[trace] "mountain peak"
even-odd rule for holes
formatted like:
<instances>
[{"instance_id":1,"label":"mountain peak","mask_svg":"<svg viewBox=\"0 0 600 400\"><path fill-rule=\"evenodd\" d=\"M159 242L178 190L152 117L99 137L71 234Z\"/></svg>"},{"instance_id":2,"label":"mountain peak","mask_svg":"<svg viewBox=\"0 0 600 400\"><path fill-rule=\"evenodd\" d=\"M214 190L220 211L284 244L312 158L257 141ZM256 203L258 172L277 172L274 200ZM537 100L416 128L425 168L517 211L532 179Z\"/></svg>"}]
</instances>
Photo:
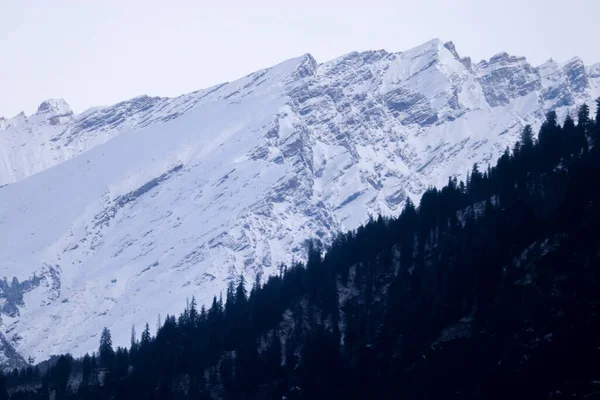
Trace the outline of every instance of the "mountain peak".
<instances>
[{"instance_id":1,"label":"mountain peak","mask_svg":"<svg viewBox=\"0 0 600 400\"><path fill-rule=\"evenodd\" d=\"M502 61L506 61L510 60L511 56L506 52L501 52L492 56L489 61L490 63L494 63Z\"/></svg>"},{"instance_id":2,"label":"mountain peak","mask_svg":"<svg viewBox=\"0 0 600 400\"><path fill-rule=\"evenodd\" d=\"M450 51L456 58L460 59L460 58L456 50L456 48L453 42L451 41L449 41L444 43L444 47Z\"/></svg>"},{"instance_id":3,"label":"mountain peak","mask_svg":"<svg viewBox=\"0 0 600 400\"><path fill-rule=\"evenodd\" d=\"M37 112L38 114L43 113L48 113L64 115L69 115L73 113L72 109L70 107L67 102L63 99L49 99L42 102L38 108Z\"/></svg>"},{"instance_id":4,"label":"mountain peak","mask_svg":"<svg viewBox=\"0 0 600 400\"><path fill-rule=\"evenodd\" d=\"M421 45L421 46L434 47L438 47L443 44L442 40L438 38L434 38L430 40ZM449 43L451 43L450 41Z\"/></svg>"},{"instance_id":5,"label":"mountain peak","mask_svg":"<svg viewBox=\"0 0 600 400\"><path fill-rule=\"evenodd\" d=\"M439 38L434 38L420 45L406 51L406 53L412 53L416 54L420 53L425 54L425 53L432 54L439 54L444 47L444 43Z\"/></svg>"},{"instance_id":6,"label":"mountain peak","mask_svg":"<svg viewBox=\"0 0 600 400\"><path fill-rule=\"evenodd\" d=\"M318 64L314 57L310 53L306 53L300 57L301 62L298 67L297 72L299 77L311 76L315 74Z\"/></svg>"},{"instance_id":7,"label":"mountain peak","mask_svg":"<svg viewBox=\"0 0 600 400\"><path fill-rule=\"evenodd\" d=\"M566 63L583 63L583 62L582 58L578 56L575 56L566 61Z\"/></svg>"},{"instance_id":8,"label":"mountain peak","mask_svg":"<svg viewBox=\"0 0 600 400\"><path fill-rule=\"evenodd\" d=\"M479 67L484 68L492 68L492 69L504 67L510 65L522 65L526 64L529 65L525 57L511 55L506 52L501 52L494 55L488 60L481 60L478 64Z\"/></svg>"}]
</instances>

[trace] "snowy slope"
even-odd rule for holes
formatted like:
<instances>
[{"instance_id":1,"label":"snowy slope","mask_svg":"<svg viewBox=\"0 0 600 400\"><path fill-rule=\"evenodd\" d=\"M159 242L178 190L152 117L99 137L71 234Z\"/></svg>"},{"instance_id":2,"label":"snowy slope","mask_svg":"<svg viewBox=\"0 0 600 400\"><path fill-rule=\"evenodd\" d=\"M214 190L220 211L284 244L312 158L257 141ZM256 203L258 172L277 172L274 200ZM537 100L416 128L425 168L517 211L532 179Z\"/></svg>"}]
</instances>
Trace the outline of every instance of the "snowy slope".
<instances>
[{"instance_id":1,"label":"snowy slope","mask_svg":"<svg viewBox=\"0 0 600 400\"><path fill-rule=\"evenodd\" d=\"M179 312L192 294L203 304L224 288L228 279L239 274L274 273L279 263L303 258L307 239L319 238L326 244L339 230L354 229L372 214L397 214L408 196L416 200L429 185L443 185L450 176L464 174L475 162L489 164L512 144L525 124L539 125L546 110L558 107L559 117L600 95L600 65L585 67L579 59L533 67L526 60L503 53L477 65L459 56L452 44L434 40L400 54L377 51L350 54L320 65L308 54L235 81L172 99L142 97L75 116L63 100L44 101L35 115L0 120L0 193L0 270L5 279L0 281L0 331L25 358L32 354L38 361L63 351L79 354L96 349L102 326L111 327L116 345L127 344L131 326L154 321L159 314Z\"/></svg>"},{"instance_id":2,"label":"snowy slope","mask_svg":"<svg viewBox=\"0 0 600 400\"><path fill-rule=\"evenodd\" d=\"M219 87L219 86L171 99L143 96L119 103L113 106L93 108L79 115L74 115L68 104L62 99L51 99L43 102L35 114L27 117L22 113L11 119L0 118L0 185L15 182L72 158L98 145L106 142L121 132L133 129L138 129L155 123L166 122L182 115L194 107L196 103Z\"/></svg>"}]
</instances>

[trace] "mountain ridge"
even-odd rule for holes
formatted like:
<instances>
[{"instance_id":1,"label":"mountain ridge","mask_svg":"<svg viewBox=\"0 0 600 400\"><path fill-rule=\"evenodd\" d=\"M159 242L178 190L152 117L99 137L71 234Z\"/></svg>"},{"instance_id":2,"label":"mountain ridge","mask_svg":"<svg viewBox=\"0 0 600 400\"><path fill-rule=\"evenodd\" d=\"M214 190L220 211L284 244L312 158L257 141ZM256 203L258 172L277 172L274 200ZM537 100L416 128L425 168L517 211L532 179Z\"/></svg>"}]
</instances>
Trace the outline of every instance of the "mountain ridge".
<instances>
[{"instance_id":1,"label":"mountain ridge","mask_svg":"<svg viewBox=\"0 0 600 400\"><path fill-rule=\"evenodd\" d=\"M374 51L352 53L319 65L309 54L261 70L235 81L170 99L142 96L105 108L95 108L74 116L57 106L62 114L54 124L21 115L10 129L7 119L0 131L1 177L0 202L6 206L0 213L0 266L9 280L39 282L20 294L20 302L9 301L2 291L0 299L10 305L0 329L21 354L39 359L68 351L78 355L95 348L99 330L120 320L122 328L114 331L115 343L127 343L130 327L182 308L183 298L194 295L205 304L239 273L271 275L280 263L305 258L306 239L316 237L326 246L339 232L357 228L371 215L397 215L408 198L416 201L427 187L445 185L449 176L462 176L475 163L490 164L513 144L525 123L538 128L546 111L556 107L560 118L600 94L600 74L578 62L545 66L543 75L520 58L498 56L482 66L460 57L453 45L434 40L401 53ZM38 163L15 169L16 164L33 159ZM26 142L16 135L30 133Z\"/></svg>"}]
</instances>

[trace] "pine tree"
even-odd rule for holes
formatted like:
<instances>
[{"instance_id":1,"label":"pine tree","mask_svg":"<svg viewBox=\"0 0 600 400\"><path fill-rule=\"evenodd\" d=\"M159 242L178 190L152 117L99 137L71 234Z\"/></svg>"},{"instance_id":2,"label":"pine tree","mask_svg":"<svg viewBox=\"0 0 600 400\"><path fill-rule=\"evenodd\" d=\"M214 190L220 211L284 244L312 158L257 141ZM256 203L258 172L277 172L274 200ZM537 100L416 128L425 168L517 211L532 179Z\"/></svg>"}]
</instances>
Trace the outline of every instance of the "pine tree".
<instances>
[{"instance_id":1,"label":"pine tree","mask_svg":"<svg viewBox=\"0 0 600 400\"><path fill-rule=\"evenodd\" d=\"M566 130L570 130L575 129L575 123L573 119L570 115L568 113L563 124L563 129Z\"/></svg>"},{"instance_id":2,"label":"pine tree","mask_svg":"<svg viewBox=\"0 0 600 400\"><path fill-rule=\"evenodd\" d=\"M68 381L71 374L72 368L72 358L67 355L61 355L58 359L51 371L52 386L53 386L56 392L56 399L58 400L67 399Z\"/></svg>"},{"instance_id":3,"label":"pine tree","mask_svg":"<svg viewBox=\"0 0 600 400\"><path fill-rule=\"evenodd\" d=\"M97 358L95 353L92 353L91 358L91 365L92 371L96 370L98 366L97 363Z\"/></svg>"},{"instance_id":4,"label":"pine tree","mask_svg":"<svg viewBox=\"0 0 600 400\"><path fill-rule=\"evenodd\" d=\"M130 343L130 347L132 348L136 347L137 343L136 332L135 327L136 326L132 325L131 332Z\"/></svg>"},{"instance_id":5,"label":"pine tree","mask_svg":"<svg viewBox=\"0 0 600 400\"><path fill-rule=\"evenodd\" d=\"M588 141L593 143L593 135L591 122L589 114L589 106L584 103L580 108L578 112L577 136L577 140L575 142L578 151L582 150L587 153L588 147Z\"/></svg>"},{"instance_id":6,"label":"pine tree","mask_svg":"<svg viewBox=\"0 0 600 400\"><path fill-rule=\"evenodd\" d=\"M126 348L118 347L115 353L115 371L118 376L125 376L127 373L129 365L129 356L128 352Z\"/></svg>"},{"instance_id":7,"label":"pine tree","mask_svg":"<svg viewBox=\"0 0 600 400\"><path fill-rule=\"evenodd\" d=\"M589 107L588 105L584 103L584 104L580 106L578 113L578 127L580 127L586 129L589 125L591 121L590 120L589 111L590 113Z\"/></svg>"},{"instance_id":8,"label":"pine tree","mask_svg":"<svg viewBox=\"0 0 600 400\"><path fill-rule=\"evenodd\" d=\"M562 155L564 158L569 159L572 155L577 154L581 151L585 137L584 132L576 126L574 121L569 114L566 117L562 128L563 136L562 140L563 144Z\"/></svg>"},{"instance_id":9,"label":"pine tree","mask_svg":"<svg viewBox=\"0 0 600 400\"><path fill-rule=\"evenodd\" d=\"M472 198L479 201L484 194L482 184L484 177L479 170L478 164L474 163L470 176L469 183L467 190Z\"/></svg>"},{"instance_id":10,"label":"pine tree","mask_svg":"<svg viewBox=\"0 0 600 400\"><path fill-rule=\"evenodd\" d=\"M225 309L225 313L228 318L232 316L232 313L235 302L235 288L233 280L229 280L226 292Z\"/></svg>"},{"instance_id":11,"label":"pine tree","mask_svg":"<svg viewBox=\"0 0 600 400\"><path fill-rule=\"evenodd\" d=\"M98 351L99 356L100 366L103 368L112 368L115 354L112 345L112 341L111 334L109 329L105 327L102 332L100 340L99 353Z\"/></svg>"},{"instance_id":12,"label":"pine tree","mask_svg":"<svg viewBox=\"0 0 600 400\"><path fill-rule=\"evenodd\" d=\"M205 323L208 315L205 305L202 305L201 308L199 316L199 323Z\"/></svg>"},{"instance_id":13,"label":"pine tree","mask_svg":"<svg viewBox=\"0 0 600 400\"><path fill-rule=\"evenodd\" d=\"M557 115L555 111L551 111L547 113L546 118L542 125L538 135L538 142L540 149L540 154L543 167L548 167L554 165L559 161L561 153L563 152L564 148L561 138L561 129L557 122Z\"/></svg>"},{"instance_id":14,"label":"pine tree","mask_svg":"<svg viewBox=\"0 0 600 400\"><path fill-rule=\"evenodd\" d=\"M258 272L255 276L255 280L252 289L252 293L256 293L260 290L261 286L262 272Z\"/></svg>"},{"instance_id":15,"label":"pine tree","mask_svg":"<svg viewBox=\"0 0 600 400\"><path fill-rule=\"evenodd\" d=\"M208 312L208 319L212 321L214 321L222 311L216 296L213 296L213 300Z\"/></svg>"},{"instance_id":16,"label":"pine tree","mask_svg":"<svg viewBox=\"0 0 600 400\"><path fill-rule=\"evenodd\" d=\"M91 357L86 353L82 361L82 378L83 382L81 382L85 385L89 384L89 379L92 372L92 368Z\"/></svg>"},{"instance_id":17,"label":"pine tree","mask_svg":"<svg viewBox=\"0 0 600 400\"><path fill-rule=\"evenodd\" d=\"M194 295L192 298L191 302L189 306L189 320L190 324L194 326L196 324L198 315L197 307L197 303Z\"/></svg>"},{"instance_id":18,"label":"pine tree","mask_svg":"<svg viewBox=\"0 0 600 400\"><path fill-rule=\"evenodd\" d=\"M531 125L526 125L521 134L520 139L520 143L522 148L532 148L534 143L533 140L533 131Z\"/></svg>"},{"instance_id":19,"label":"pine tree","mask_svg":"<svg viewBox=\"0 0 600 400\"><path fill-rule=\"evenodd\" d=\"M245 306L245 305L247 301L247 291L245 287L245 279L243 274L240 274L238 285L236 289L236 294L235 299L236 305Z\"/></svg>"},{"instance_id":20,"label":"pine tree","mask_svg":"<svg viewBox=\"0 0 600 400\"><path fill-rule=\"evenodd\" d=\"M149 344L151 340L151 336L148 323L146 323L145 328L142 333L140 343L141 346L144 347Z\"/></svg>"}]
</instances>

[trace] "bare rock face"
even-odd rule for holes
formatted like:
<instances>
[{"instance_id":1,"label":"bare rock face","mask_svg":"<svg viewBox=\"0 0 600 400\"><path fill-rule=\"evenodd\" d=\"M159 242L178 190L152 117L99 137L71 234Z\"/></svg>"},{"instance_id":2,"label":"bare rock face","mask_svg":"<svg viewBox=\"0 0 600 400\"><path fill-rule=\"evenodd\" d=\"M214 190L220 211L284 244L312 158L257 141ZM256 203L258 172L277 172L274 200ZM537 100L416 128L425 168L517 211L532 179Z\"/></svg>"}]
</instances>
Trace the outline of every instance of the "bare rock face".
<instances>
[{"instance_id":1,"label":"bare rock face","mask_svg":"<svg viewBox=\"0 0 600 400\"><path fill-rule=\"evenodd\" d=\"M585 67L579 58L561 64L551 61L534 68L523 58L501 53L478 65L459 55L454 45L436 39L401 53L379 51L355 52L320 65L308 54L228 83L171 99L142 96L107 107L95 108L75 116L63 100L47 100L34 115L0 119L0 264L0 316L0 363L6 366L18 365L28 355L40 360L66 351L77 355L97 349L99 331L110 326L116 346L128 344L131 325L141 326L159 314L178 313L193 294L200 303L208 303L234 276L277 273L280 263L304 259L307 239L317 239L327 246L340 231L356 228L374 214L397 215L408 198L417 201L428 185L443 186L451 176L461 176L475 163L493 163L513 143L526 123L537 129L545 112L555 108L560 118L600 95L600 66Z\"/></svg>"},{"instance_id":2,"label":"bare rock face","mask_svg":"<svg viewBox=\"0 0 600 400\"><path fill-rule=\"evenodd\" d=\"M24 358L17 352L12 344L8 341L4 335L0 331L0 371L7 373L15 368L20 369L28 365Z\"/></svg>"},{"instance_id":3,"label":"bare rock face","mask_svg":"<svg viewBox=\"0 0 600 400\"><path fill-rule=\"evenodd\" d=\"M37 112L38 114L45 113L61 115L69 115L73 114L72 110L66 101L62 99L50 99L41 103L39 107Z\"/></svg>"},{"instance_id":4,"label":"bare rock face","mask_svg":"<svg viewBox=\"0 0 600 400\"><path fill-rule=\"evenodd\" d=\"M480 80L488 103L492 106L508 105L512 99L525 96L535 91L539 91L542 87L540 77L537 71L528 63L524 57L518 57L510 56L506 53L501 53L494 56L488 61L481 62L478 66L480 73Z\"/></svg>"}]
</instances>

